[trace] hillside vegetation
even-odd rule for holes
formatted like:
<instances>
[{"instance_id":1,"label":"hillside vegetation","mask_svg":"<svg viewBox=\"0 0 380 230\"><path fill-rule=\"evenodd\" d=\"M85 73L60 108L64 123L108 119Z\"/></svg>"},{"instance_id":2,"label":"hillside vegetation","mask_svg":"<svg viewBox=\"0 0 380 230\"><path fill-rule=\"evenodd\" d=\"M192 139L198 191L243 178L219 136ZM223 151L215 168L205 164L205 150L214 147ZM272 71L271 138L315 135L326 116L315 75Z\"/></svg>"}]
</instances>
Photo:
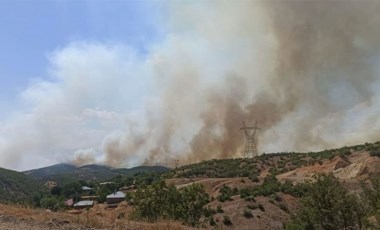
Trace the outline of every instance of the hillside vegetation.
<instances>
[{"instance_id":1,"label":"hillside vegetation","mask_svg":"<svg viewBox=\"0 0 380 230\"><path fill-rule=\"evenodd\" d=\"M224 159L204 161L170 170L164 167L151 167L145 166L128 169L114 169L106 166L90 165L77 168L69 165L59 165L25 172L30 175L44 180L54 178L67 178L75 181L66 184L53 186L39 201L37 206L59 212L65 209L62 202L69 197L76 201L87 195L96 195L97 204L93 208L79 212L80 217L97 219L97 224L88 226L107 227L100 223L111 211L118 222L124 226L131 221L153 222L166 221L175 221L193 227L248 230L281 229L333 229L337 227L341 229L376 229L380 222L380 181L375 179L380 177L380 142L379 142L317 152L299 153L282 153L266 154L253 158ZM108 194L122 188L127 190L125 201L112 211L104 203ZM91 192L83 192L80 187L84 185L92 187ZM327 216L329 225L325 225L326 219L319 216ZM104 181L108 182L100 185Z\"/></svg>"},{"instance_id":2,"label":"hillside vegetation","mask_svg":"<svg viewBox=\"0 0 380 230\"><path fill-rule=\"evenodd\" d=\"M219 178L242 177L249 177L253 179L269 168L275 171L275 174L278 174L290 171L303 166L317 164L322 164L327 160L332 160L333 158L338 156L344 158L354 152L368 152L372 156L380 156L380 142L370 143L348 147L345 147L317 152L309 152L303 153L289 152L266 154L265 153L257 157L253 158L218 159L209 160L193 164L185 165L173 170L168 174L168 178Z\"/></svg>"},{"instance_id":3,"label":"hillside vegetation","mask_svg":"<svg viewBox=\"0 0 380 230\"><path fill-rule=\"evenodd\" d=\"M126 169L128 168L119 168L117 169L110 167L102 165L88 165L77 167L73 165L67 164L59 164L51 166L27 171L23 173L33 178L43 184L49 181L53 181L60 185L68 184L82 180L87 182L94 181L102 181L109 180L118 176L132 176L137 173L143 173L147 172L158 173L167 172L170 170L168 168L161 166L142 166Z\"/></svg>"},{"instance_id":4,"label":"hillside vegetation","mask_svg":"<svg viewBox=\"0 0 380 230\"><path fill-rule=\"evenodd\" d=\"M14 171L0 168L0 203L32 203L36 199L41 196L41 192L44 190L40 187L36 181L29 177L19 172Z\"/></svg>"}]
</instances>

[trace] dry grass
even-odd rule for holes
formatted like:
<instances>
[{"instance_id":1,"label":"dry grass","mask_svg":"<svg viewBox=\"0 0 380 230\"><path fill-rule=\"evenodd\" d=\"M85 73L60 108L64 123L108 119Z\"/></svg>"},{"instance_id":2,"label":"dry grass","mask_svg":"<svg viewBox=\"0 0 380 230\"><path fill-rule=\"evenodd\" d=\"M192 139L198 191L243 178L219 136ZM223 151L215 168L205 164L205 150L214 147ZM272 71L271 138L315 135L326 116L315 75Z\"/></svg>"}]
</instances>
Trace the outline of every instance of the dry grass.
<instances>
[{"instance_id":1,"label":"dry grass","mask_svg":"<svg viewBox=\"0 0 380 230\"><path fill-rule=\"evenodd\" d=\"M184 226L177 222L171 221L162 221L155 223L136 222L130 220L129 216L132 209L124 203L113 209L108 209L105 205L99 204L88 210L83 210L76 214L71 214L67 212L54 212L38 209L34 209L30 207L25 207L13 205L0 205L0 215L12 216L24 219L30 219L42 223L47 223L52 220L66 221L71 224L75 224L80 226L98 229L114 229L143 230L188 230L193 228Z\"/></svg>"}]
</instances>

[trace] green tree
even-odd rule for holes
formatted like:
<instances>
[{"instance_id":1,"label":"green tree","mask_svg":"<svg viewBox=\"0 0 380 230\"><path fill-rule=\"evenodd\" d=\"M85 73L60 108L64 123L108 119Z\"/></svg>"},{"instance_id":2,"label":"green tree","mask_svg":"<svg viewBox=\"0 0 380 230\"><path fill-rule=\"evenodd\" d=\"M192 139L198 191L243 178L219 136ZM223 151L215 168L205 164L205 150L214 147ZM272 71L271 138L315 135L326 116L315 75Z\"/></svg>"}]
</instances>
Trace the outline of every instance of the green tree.
<instances>
[{"instance_id":1,"label":"green tree","mask_svg":"<svg viewBox=\"0 0 380 230\"><path fill-rule=\"evenodd\" d=\"M63 186L62 191L63 195L67 198L75 196L79 193L81 192L81 184L78 182L71 182Z\"/></svg>"},{"instance_id":2,"label":"green tree","mask_svg":"<svg viewBox=\"0 0 380 230\"><path fill-rule=\"evenodd\" d=\"M205 206L209 201L208 196L205 192L203 186L196 184L191 185L179 190L173 185L166 185L164 181L160 181L151 185L139 188L134 197L133 202L135 205L133 213L134 218L153 222L162 219L170 219L183 221L184 223L195 227L199 223L199 219L206 214L206 210Z\"/></svg>"},{"instance_id":3,"label":"green tree","mask_svg":"<svg viewBox=\"0 0 380 230\"><path fill-rule=\"evenodd\" d=\"M173 210L176 207L171 207L169 200L169 194L171 194L173 190L172 186L166 186L164 180L154 184L150 186L140 187L136 193L134 199L135 207L133 215L134 215L136 219L143 219L152 222L156 221L160 218L166 218L171 217ZM178 197L177 190L173 196Z\"/></svg>"},{"instance_id":4,"label":"green tree","mask_svg":"<svg viewBox=\"0 0 380 230\"><path fill-rule=\"evenodd\" d=\"M203 186L199 184L192 184L192 185L185 187L181 192L181 199L183 207L182 210L183 210L184 218L185 223L186 223L192 226L196 226L198 223L200 218L204 215L205 211L205 206L209 201L209 197L207 193L205 193Z\"/></svg>"},{"instance_id":5,"label":"green tree","mask_svg":"<svg viewBox=\"0 0 380 230\"><path fill-rule=\"evenodd\" d=\"M40 204L42 208L49 209L53 211L57 211L59 209L63 207L63 202L62 202L55 197L45 197L41 199Z\"/></svg>"},{"instance_id":6,"label":"green tree","mask_svg":"<svg viewBox=\"0 0 380 230\"><path fill-rule=\"evenodd\" d=\"M115 191L116 188L114 184L111 183L109 184L100 185L100 186L96 193L98 197L98 202L101 203L105 202L106 200L106 196L110 194Z\"/></svg>"},{"instance_id":7,"label":"green tree","mask_svg":"<svg viewBox=\"0 0 380 230\"><path fill-rule=\"evenodd\" d=\"M345 229L364 229L367 225L367 214L363 205L360 201L357 196L348 193L346 189L342 187L338 180L331 175L317 175L314 183L308 182L309 187L308 191L301 201L299 210L294 214L290 222L286 224L285 229L322 229L326 230Z\"/></svg>"},{"instance_id":8,"label":"green tree","mask_svg":"<svg viewBox=\"0 0 380 230\"><path fill-rule=\"evenodd\" d=\"M52 195L59 196L61 195L62 189L60 186L55 186L53 187L52 187L50 192L51 192Z\"/></svg>"}]
</instances>

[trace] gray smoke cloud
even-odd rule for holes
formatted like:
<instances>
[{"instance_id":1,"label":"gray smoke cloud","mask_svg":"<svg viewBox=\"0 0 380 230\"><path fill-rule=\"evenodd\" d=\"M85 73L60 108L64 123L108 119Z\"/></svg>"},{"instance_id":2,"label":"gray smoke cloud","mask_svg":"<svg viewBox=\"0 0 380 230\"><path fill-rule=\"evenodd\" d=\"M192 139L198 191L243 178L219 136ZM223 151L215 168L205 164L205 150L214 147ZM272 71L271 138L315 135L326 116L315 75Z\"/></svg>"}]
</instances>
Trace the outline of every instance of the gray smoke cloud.
<instances>
[{"instance_id":1,"label":"gray smoke cloud","mask_svg":"<svg viewBox=\"0 0 380 230\"><path fill-rule=\"evenodd\" d=\"M236 157L241 156L244 139L242 134L237 133L241 121L245 120L252 124L257 120L263 129L259 137L260 151L308 151L367 141L378 140L379 121L371 115L379 111L379 98L377 94L379 79L379 72L376 66L379 62L380 40L380 17L378 13L380 9L380 3L376 1L276 1L256 2L239 1L233 2L223 2L207 2L206 6L178 4L172 7L172 26L177 33L173 40L169 40L171 53L165 54L159 53L161 60L157 65L159 77L165 76L161 98L162 108L159 118L155 117L148 121L151 132L145 135L138 135L128 148L121 148L117 151L110 150L106 144L107 159L127 159L126 156L136 152L151 139L155 140L145 159L145 164L164 163L169 164L175 159L180 159L183 164L206 159ZM172 147L177 138L182 138L185 148L175 151ZM194 125L190 136L185 128Z\"/></svg>"},{"instance_id":2,"label":"gray smoke cloud","mask_svg":"<svg viewBox=\"0 0 380 230\"><path fill-rule=\"evenodd\" d=\"M380 51L380 1L300 1L227 1L171 2L167 4L167 36L161 41L151 46L145 58L137 58L129 48L99 44L71 45L58 52L53 59L56 73L61 81L47 86L49 90L36 99L37 113L12 125L5 124L10 131L17 127L24 127L25 122L40 130L41 125L36 125L37 120L49 130L48 134L40 131L32 138L22 140L25 146L39 154L47 145L52 150L69 146L73 151L64 158L79 164L92 163L102 163L117 167L144 164L162 164L171 166L176 159L182 164L215 158L241 157L244 146L244 134L238 131L244 119L249 125L257 121L262 130L258 134L259 152L298 151L309 151L379 140L380 122L378 118L380 111ZM19 158L12 159L25 149L15 144L19 133L15 133L13 139L0 138L0 151L9 153L2 158L15 163ZM48 116L61 118L60 122L69 126L62 135L61 127L53 119L47 124L42 118ZM130 90L143 91L147 95L129 94ZM136 105L131 109L123 106L135 101Z\"/></svg>"}]
</instances>

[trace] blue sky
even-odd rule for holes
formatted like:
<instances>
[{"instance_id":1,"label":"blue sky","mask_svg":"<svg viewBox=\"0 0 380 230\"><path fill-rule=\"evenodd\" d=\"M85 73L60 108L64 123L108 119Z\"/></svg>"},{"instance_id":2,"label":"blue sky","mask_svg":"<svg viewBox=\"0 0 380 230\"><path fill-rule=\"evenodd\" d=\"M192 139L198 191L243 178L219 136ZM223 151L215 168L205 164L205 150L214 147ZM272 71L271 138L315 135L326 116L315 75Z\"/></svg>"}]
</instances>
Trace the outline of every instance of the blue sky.
<instances>
[{"instance_id":1,"label":"blue sky","mask_svg":"<svg viewBox=\"0 0 380 230\"><path fill-rule=\"evenodd\" d=\"M0 117L14 104L19 92L26 88L32 78L46 78L46 73L49 63L48 57L55 49L64 47L71 42L80 41L93 41L105 43L121 43L134 47L143 56L149 44L161 38L164 29L163 25L158 26L162 19L158 2L146 1L124 1L118 0L104 1L100 0L86 1L69 0L65 1L31 0L2 0L0 4L0 26L1 30L0 45Z\"/></svg>"}]
</instances>

